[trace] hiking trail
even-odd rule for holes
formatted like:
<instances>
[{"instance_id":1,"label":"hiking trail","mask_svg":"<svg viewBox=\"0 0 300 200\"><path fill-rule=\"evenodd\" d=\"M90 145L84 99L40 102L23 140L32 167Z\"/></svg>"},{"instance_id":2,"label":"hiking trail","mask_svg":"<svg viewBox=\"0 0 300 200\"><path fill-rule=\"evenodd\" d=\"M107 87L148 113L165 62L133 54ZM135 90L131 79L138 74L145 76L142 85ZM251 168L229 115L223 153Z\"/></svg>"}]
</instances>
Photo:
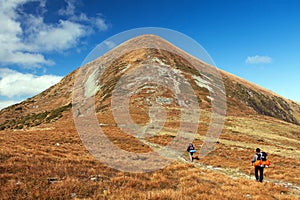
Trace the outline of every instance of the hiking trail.
<instances>
[{"instance_id":1,"label":"hiking trail","mask_svg":"<svg viewBox=\"0 0 300 200\"><path fill-rule=\"evenodd\" d=\"M205 170L209 170L220 173L224 174L232 179L237 179L242 178L255 181L255 177L253 175L251 176L239 170L240 169L229 168L215 167L210 165L206 165L198 161L199 162L192 162L188 160L182 155L183 156L178 156L177 160L184 163L192 164L197 168ZM263 182L267 182L282 186L291 190L295 193L295 195L300 197L300 186L287 182L266 178ZM163 146L153 143L150 142L143 139L139 138L140 141L149 146L157 151L158 150L163 147Z\"/></svg>"}]
</instances>

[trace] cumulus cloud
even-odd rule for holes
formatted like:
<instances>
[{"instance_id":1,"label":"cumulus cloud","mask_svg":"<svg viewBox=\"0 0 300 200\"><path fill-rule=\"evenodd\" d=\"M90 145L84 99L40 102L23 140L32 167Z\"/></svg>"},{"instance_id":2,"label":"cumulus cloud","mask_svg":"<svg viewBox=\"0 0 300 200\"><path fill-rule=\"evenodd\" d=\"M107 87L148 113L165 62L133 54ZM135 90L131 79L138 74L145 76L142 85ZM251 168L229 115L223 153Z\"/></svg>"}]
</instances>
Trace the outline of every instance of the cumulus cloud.
<instances>
[{"instance_id":1,"label":"cumulus cloud","mask_svg":"<svg viewBox=\"0 0 300 200\"><path fill-rule=\"evenodd\" d=\"M64 20L60 20L56 26L55 27L47 26L42 22L39 24L35 24L35 27L40 27L39 31L38 31L31 35L31 42L32 48L33 48L40 51L61 51L74 47L78 43L79 39L89 34L85 31L85 26L80 24L69 21Z\"/></svg>"},{"instance_id":2,"label":"cumulus cloud","mask_svg":"<svg viewBox=\"0 0 300 200\"><path fill-rule=\"evenodd\" d=\"M247 63L245 64L267 64L272 62L272 58L268 56L261 56L258 55L254 56L248 56L245 62Z\"/></svg>"},{"instance_id":3,"label":"cumulus cloud","mask_svg":"<svg viewBox=\"0 0 300 200\"><path fill-rule=\"evenodd\" d=\"M50 75L46 75L38 76L31 74L26 74L18 72L17 71L6 68L0 68L0 96L4 96L10 98L25 97L23 96L29 97L33 96L43 91L53 85L59 82L62 78L61 76ZM11 102L13 101L15 100L11 100Z\"/></svg>"},{"instance_id":4,"label":"cumulus cloud","mask_svg":"<svg viewBox=\"0 0 300 200\"><path fill-rule=\"evenodd\" d=\"M35 68L40 66L41 65L52 65L55 63L51 60L45 59L45 58L42 54L36 53L30 53L19 51L14 51L16 52L9 51L6 49L1 49L0 47L0 61L5 64L5 63L10 64L15 64L23 66L29 68Z\"/></svg>"},{"instance_id":5,"label":"cumulus cloud","mask_svg":"<svg viewBox=\"0 0 300 200\"><path fill-rule=\"evenodd\" d=\"M4 65L11 64L34 68L43 65L52 65L55 63L45 57L45 53L50 52L60 52L77 46L81 39L97 31L103 31L107 30L109 26L101 15L90 17L83 13L78 11L74 0L66 0L66 7L59 10L56 14L61 17L55 22L45 22L44 15L47 11L46 4L46 0L0 0L0 47L0 64ZM39 12L30 13L22 8L23 6L34 2L39 4L37 9Z\"/></svg>"}]
</instances>

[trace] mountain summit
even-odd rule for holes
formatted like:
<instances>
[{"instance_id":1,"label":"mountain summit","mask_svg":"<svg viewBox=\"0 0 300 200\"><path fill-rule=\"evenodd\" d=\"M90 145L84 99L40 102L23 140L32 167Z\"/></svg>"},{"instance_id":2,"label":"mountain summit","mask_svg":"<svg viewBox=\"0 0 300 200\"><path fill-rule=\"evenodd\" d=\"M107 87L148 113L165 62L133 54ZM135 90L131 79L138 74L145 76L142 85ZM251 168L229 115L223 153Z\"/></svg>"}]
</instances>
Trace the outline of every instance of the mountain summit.
<instances>
[{"instance_id":1,"label":"mountain summit","mask_svg":"<svg viewBox=\"0 0 300 200\"><path fill-rule=\"evenodd\" d=\"M175 70L180 71L192 86L198 98L201 108L209 109L211 105L211 96L209 88L213 85L209 77L215 74L213 67L184 52L167 41L155 35L142 35L127 41L116 47L104 55L82 67L82 71L92 66L94 70L102 65L109 63L101 77L97 74L93 74L97 77L93 81L102 83L98 85L86 92L96 92L96 112L103 110L109 103L112 92L116 84L123 74L142 64L155 64L163 66L168 66ZM221 77L222 77L226 93L227 103L227 115L250 115L257 114L269 116L295 124L299 124L300 118L300 104L286 99L268 90L235 76L221 70L217 70ZM26 128L40 125L50 123L57 120L62 116L62 112L66 110L70 110L72 102L72 92L75 79L79 70L79 68L68 75L57 84L41 93L18 104L9 107L0 111L0 130L7 129ZM203 73L199 75L199 70L195 69L195 65L204 70L208 77ZM129 53L127 49L131 49Z\"/></svg>"}]
</instances>

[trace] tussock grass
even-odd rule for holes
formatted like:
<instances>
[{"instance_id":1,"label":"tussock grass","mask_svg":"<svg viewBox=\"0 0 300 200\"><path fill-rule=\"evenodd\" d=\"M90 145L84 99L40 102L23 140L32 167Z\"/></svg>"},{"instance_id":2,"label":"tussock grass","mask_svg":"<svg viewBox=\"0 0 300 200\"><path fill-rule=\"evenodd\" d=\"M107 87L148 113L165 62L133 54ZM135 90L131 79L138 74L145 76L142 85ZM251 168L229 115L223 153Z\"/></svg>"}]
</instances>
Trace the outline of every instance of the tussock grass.
<instances>
[{"instance_id":1,"label":"tussock grass","mask_svg":"<svg viewBox=\"0 0 300 200\"><path fill-rule=\"evenodd\" d=\"M0 143L1 147L0 154L0 199L120 199L299 199L300 192L290 187L300 185L299 174L299 144L294 133L300 131L300 127L267 118L244 118L228 117L225 128L215 149L203 159L194 163L177 161L163 169L149 173L125 173L106 167L90 155L83 145L71 120L67 120L71 117L66 114L63 119L54 123L52 127L40 126L35 129L12 131L0 131ZM257 146L268 153L271 161L271 167L265 170L266 174L265 183L258 183L253 180L253 169L250 161ZM135 143L134 138L123 135L112 125L104 128L108 136L113 138L116 145L125 150L136 152L147 152L151 148L146 145L128 145ZM161 134L147 140L165 146L174 136L166 131ZM203 126L199 130L194 142L198 150L201 145L205 135L203 131L207 127ZM263 132L268 135L268 140L264 140L264 135L259 135ZM252 171L252 180L248 175ZM274 139L270 136L274 131ZM188 159L187 152L183 156ZM238 128L247 126L249 129ZM254 131L250 133L250 129Z\"/></svg>"}]
</instances>

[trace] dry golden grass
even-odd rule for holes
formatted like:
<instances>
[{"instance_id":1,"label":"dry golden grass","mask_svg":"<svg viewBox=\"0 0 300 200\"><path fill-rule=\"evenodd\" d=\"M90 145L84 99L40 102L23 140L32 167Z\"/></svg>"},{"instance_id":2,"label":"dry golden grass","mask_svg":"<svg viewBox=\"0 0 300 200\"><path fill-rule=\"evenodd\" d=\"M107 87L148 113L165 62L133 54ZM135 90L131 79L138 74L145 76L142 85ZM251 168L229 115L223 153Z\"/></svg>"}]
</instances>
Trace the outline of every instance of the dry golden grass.
<instances>
[{"instance_id":1,"label":"dry golden grass","mask_svg":"<svg viewBox=\"0 0 300 200\"><path fill-rule=\"evenodd\" d=\"M106 167L91 156L82 144L70 118L70 113L64 113L65 116L51 127L41 126L31 130L5 131L0 131L0 182L1 186L0 199L133 199L299 199L300 192L296 190L300 183L298 176L300 163L299 158L299 143L294 132L300 132L300 127L268 118L260 117L246 118L228 117L224 131L215 150L202 160L191 163L179 160L163 169L149 173L125 173ZM250 170L253 171L250 162L254 149L258 146L268 152L272 164L270 168L266 169L266 183L257 183L248 176ZM140 146L140 149L129 145L135 139L128 137L127 142L115 141L119 146L129 151L141 151L146 146ZM173 137L165 133L149 139L150 142L165 145ZM204 128L200 128L195 143L198 148L202 143ZM111 138L120 136L118 130L106 127L111 133ZM188 155L184 154L183 158L188 159ZM286 149L286 145L294 150ZM272 136L274 131L274 143ZM294 153L294 157L290 156Z\"/></svg>"}]
</instances>

